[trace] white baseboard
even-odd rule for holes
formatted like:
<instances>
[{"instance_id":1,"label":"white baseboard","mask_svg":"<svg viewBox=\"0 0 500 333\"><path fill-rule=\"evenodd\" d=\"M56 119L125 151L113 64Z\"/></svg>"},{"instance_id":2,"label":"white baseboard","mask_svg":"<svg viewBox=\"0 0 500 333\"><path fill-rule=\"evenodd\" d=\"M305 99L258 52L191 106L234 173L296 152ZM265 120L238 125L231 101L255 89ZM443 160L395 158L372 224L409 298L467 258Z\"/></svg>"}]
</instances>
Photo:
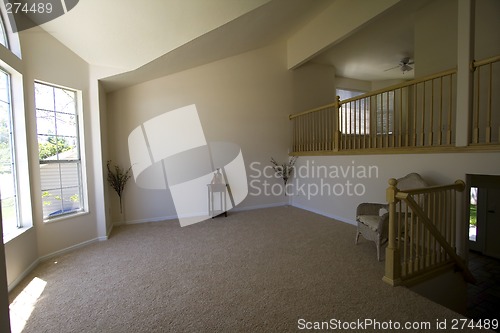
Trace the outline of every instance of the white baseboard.
<instances>
[{"instance_id":1,"label":"white baseboard","mask_svg":"<svg viewBox=\"0 0 500 333\"><path fill-rule=\"evenodd\" d=\"M40 258L38 258L26 269L15 279L8 285L8 291L9 293L29 274L36 268L41 261Z\"/></svg>"},{"instance_id":2,"label":"white baseboard","mask_svg":"<svg viewBox=\"0 0 500 333\"><path fill-rule=\"evenodd\" d=\"M280 203L276 203L266 204L256 205L240 207L236 207L231 211L246 211L260 209L271 208L276 207L285 206L289 204L288 202L278 202Z\"/></svg>"},{"instance_id":3,"label":"white baseboard","mask_svg":"<svg viewBox=\"0 0 500 333\"><path fill-rule=\"evenodd\" d=\"M39 258L40 261L45 261L57 256L61 255L93 243L99 241L99 238L95 238L90 240L79 243L71 246L40 257Z\"/></svg>"},{"instance_id":4,"label":"white baseboard","mask_svg":"<svg viewBox=\"0 0 500 333\"><path fill-rule=\"evenodd\" d=\"M158 217L141 219L116 222L113 223L113 226L127 225L132 224L148 223L153 222L159 222L169 220L173 220L178 219L178 215L171 215L167 216L162 216ZM280 202L276 203L257 205L240 207L236 206L235 208L229 210L228 212L235 211L235 212L240 211L244 211L269 208L282 206L289 205L289 202ZM188 218L190 217L203 216L205 214L200 213L198 214L193 214L189 216L184 216Z\"/></svg>"},{"instance_id":5,"label":"white baseboard","mask_svg":"<svg viewBox=\"0 0 500 333\"><path fill-rule=\"evenodd\" d=\"M168 216L164 216L149 218L134 220L129 220L122 222L117 222L113 223L114 226L127 225L132 224L136 224L154 222L161 222L161 221L177 219L177 215L170 215Z\"/></svg>"},{"instance_id":6,"label":"white baseboard","mask_svg":"<svg viewBox=\"0 0 500 333\"><path fill-rule=\"evenodd\" d=\"M37 267L39 263L50 259L54 257L59 256L72 251L80 248L95 242L103 240L107 240L107 236L105 237L100 237L96 238L86 241L80 243L54 252L40 257L38 258L25 270L15 279L8 285L8 290L9 292L15 288L27 275L31 273L31 271Z\"/></svg>"}]
</instances>

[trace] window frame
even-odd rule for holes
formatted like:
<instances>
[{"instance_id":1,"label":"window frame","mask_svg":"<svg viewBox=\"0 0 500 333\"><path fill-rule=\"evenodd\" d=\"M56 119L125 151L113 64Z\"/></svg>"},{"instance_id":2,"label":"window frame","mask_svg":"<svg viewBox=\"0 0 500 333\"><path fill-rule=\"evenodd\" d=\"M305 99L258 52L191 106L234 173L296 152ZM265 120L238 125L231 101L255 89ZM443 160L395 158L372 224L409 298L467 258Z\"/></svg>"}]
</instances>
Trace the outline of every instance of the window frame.
<instances>
[{"instance_id":1,"label":"window frame","mask_svg":"<svg viewBox=\"0 0 500 333\"><path fill-rule=\"evenodd\" d=\"M11 73L0 66L0 75L5 73L7 84L6 86L7 90L7 101L0 101L1 103L5 102L8 106L8 117L9 125L8 123L9 137L10 163L13 191L13 202L16 228L19 229L23 227L22 222L20 218L19 195L18 176L16 152L16 142L14 132L15 134L14 112L12 102L12 84ZM16 232L9 231L9 233L5 234L5 230L3 227L3 236L8 239L12 234L16 234ZM2 217L2 224L4 223L4 219Z\"/></svg>"},{"instance_id":2,"label":"window frame","mask_svg":"<svg viewBox=\"0 0 500 333\"><path fill-rule=\"evenodd\" d=\"M78 159L71 159L43 160L39 158L40 184L40 202L43 222L53 222L62 220L83 214L88 214L88 203L87 188L84 147L83 124L82 92L77 89L63 86L39 80L34 80L35 109L36 114L39 109L36 102L36 84L47 86L53 89L60 89L73 92L74 94L75 114L75 138L76 142L75 147L77 150ZM60 213L50 216L49 213L46 217L43 207L44 198L43 200L42 176L40 166L49 164L57 164L61 165L68 164L75 164L78 170L78 185L79 207L76 209L66 210L62 204ZM37 126L36 135L38 139L39 134L38 127L38 116L35 114ZM61 111L41 109L42 110L57 113ZM62 191L65 186L61 186L57 191ZM58 152L57 155L64 152Z\"/></svg>"},{"instance_id":3,"label":"window frame","mask_svg":"<svg viewBox=\"0 0 500 333\"><path fill-rule=\"evenodd\" d=\"M32 203L30 173L30 166L24 162L29 160L29 149L26 116L23 71L19 35L12 32L11 25L6 24L8 15L5 11L5 7L2 3L0 6L0 22L2 26L6 43L0 45L0 66L3 72L7 74L9 78L9 85L8 89L10 105L10 111L11 131L10 138L13 147L11 160L13 164L12 171L14 175L16 203L17 205L16 228L9 228L9 233L2 232L3 243L6 244L28 230L33 227Z\"/></svg>"}]
</instances>

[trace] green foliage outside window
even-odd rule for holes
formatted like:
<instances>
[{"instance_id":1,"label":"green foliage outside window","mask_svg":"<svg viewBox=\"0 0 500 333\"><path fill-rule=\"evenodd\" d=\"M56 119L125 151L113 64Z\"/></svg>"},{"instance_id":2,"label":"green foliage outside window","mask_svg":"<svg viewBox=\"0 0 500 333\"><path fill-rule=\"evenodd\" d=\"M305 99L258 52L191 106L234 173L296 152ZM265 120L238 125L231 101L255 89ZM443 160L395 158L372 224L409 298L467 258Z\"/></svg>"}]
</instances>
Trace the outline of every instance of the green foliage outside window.
<instances>
[{"instance_id":1,"label":"green foliage outside window","mask_svg":"<svg viewBox=\"0 0 500 333\"><path fill-rule=\"evenodd\" d=\"M43 143L39 143L39 158L42 160L55 155L72 149L73 147L69 145L64 138L49 137L47 141Z\"/></svg>"}]
</instances>

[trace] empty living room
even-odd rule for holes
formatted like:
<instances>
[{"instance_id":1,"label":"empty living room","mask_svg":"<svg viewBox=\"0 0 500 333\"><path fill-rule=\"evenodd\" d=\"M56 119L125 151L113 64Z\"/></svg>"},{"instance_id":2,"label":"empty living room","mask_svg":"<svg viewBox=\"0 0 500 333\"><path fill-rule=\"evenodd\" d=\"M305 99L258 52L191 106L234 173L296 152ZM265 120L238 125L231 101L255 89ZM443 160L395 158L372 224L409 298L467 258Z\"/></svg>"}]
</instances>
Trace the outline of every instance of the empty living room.
<instances>
[{"instance_id":1,"label":"empty living room","mask_svg":"<svg viewBox=\"0 0 500 333\"><path fill-rule=\"evenodd\" d=\"M6 0L0 3L0 211L3 245L0 249L0 332L299 332L500 331L500 212L500 34L500 2L496 0L153 0L140 2L127 0Z\"/></svg>"}]
</instances>

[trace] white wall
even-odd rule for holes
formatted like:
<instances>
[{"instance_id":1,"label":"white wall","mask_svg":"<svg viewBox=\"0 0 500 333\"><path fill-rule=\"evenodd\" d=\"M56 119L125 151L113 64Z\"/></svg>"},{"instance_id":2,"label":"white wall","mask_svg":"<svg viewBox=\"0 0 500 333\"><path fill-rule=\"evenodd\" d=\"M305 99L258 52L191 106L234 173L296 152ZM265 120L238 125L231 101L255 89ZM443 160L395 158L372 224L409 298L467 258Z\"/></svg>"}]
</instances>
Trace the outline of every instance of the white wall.
<instances>
[{"instance_id":1,"label":"white wall","mask_svg":"<svg viewBox=\"0 0 500 333\"><path fill-rule=\"evenodd\" d=\"M114 92L107 96L109 159L123 167L130 166L128 147L128 136L133 129L152 118L174 109L192 104L196 105L204 132L207 141L223 141L235 143L241 147L246 166L253 162L268 164L272 155L279 160L285 158L288 145L288 128L287 117L292 107L292 73L286 70L284 44L280 44L243 54ZM122 218L127 222L148 221L176 217L176 212L168 190L151 190L139 188L131 178L125 190L124 196L125 216L120 216L118 208L118 198L115 192L110 194L113 221L120 222ZM240 207L250 207L285 203L285 197L271 198L248 196Z\"/></svg>"},{"instance_id":2,"label":"white wall","mask_svg":"<svg viewBox=\"0 0 500 333\"><path fill-rule=\"evenodd\" d=\"M0 331L5 332L10 332L9 304L8 293L8 286L7 281L5 259L5 255L4 246L0 246ZM0 224L0 232L3 236L2 222ZM0 212L0 222L1 222L2 218Z\"/></svg>"},{"instance_id":3,"label":"white wall","mask_svg":"<svg viewBox=\"0 0 500 333\"><path fill-rule=\"evenodd\" d=\"M416 13L415 20L415 42L414 49L415 71L415 78L426 76L457 67L457 33L458 21L457 17L458 11L458 2L455 0L441 0L439 1L431 1L424 7Z\"/></svg>"},{"instance_id":4,"label":"white wall","mask_svg":"<svg viewBox=\"0 0 500 333\"><path fill-rule=\"evenodd\" d=\"M95 172L102 172L101 162L96 169L93 163L100 158L100 151L95 150L92 143L95 139L92 129L91 113L100 111L90 106L89 85L89 65L54 38L39 28L34 28L19 33L22 50L22 71L24 83L26 118L30 176L32 197L31 202L33 209L33 227L5 244L7 279L10 288L38 262L39 258L97 239L97 218L95 202L97 196L95 192L96 185ZM82 91L84 131L85 146L84 151L88 166L86 170L87 187L89 194L88 213L75 216L69 216L56 222L43 223L38 156L38 148L36 134L36 119L34 103L34 79ZM98 219L105 225L105 219Z\"/></svg>"},{"instance_id":5,"label":"white wall","mask_svg":"<svg viewBox=\"0 0 500 333\"><path fill-rule=\"evenodd\" d=\"M90 131L89 72L88 64L60 43L54 38L40 29L36 28L20 32L25 72L25 93L29 96L33 96L33 80L38 80L75 89L82 90L83 100L83 118L84 126L85 154L87 161L87 165L92 166L93 152L91 148L92 136ZM56 222L45 223L42 219L40 192L40 179L37 160L38 155L37 146L37 137L31 134L29 143L33 149L31 149L32 195L32 201L34 216L34 225L36 229L38 242L38 255L43 256L51 253L96 237L95 208L90 205L88 214L70 218ZM36 133L36 116L34 110L34 102L32 98L27 106L27 121L30 134ZM87 187L90 194L94 191L94 176L93 169L87 167Z\"/></svg>"},{"instance_id":6,"label":"white wall","mask_svg":"<svg viewBox=\"0 0 500 333\"><path fill-rule=\"evenodd\" d=\"M236 143L241 147L249 180L257 176L258 172L249 168L250 164L254 162L262 164L257 168L268 167L272 156L278 161L288 160L289 132L288 115L306 109L333 102L335 97L334 83L335 77L333 67L317 65L305 66L297 71L286 70L286 53L285 44L280 42L273 45L165 77L114 92L108 95L108 121L109 159L123 167L130 166L127 141L131 131L145 121L163 113L187 105L196 104L207 141L223 141ZM122 218L127 222L149 221L175 217L176 213L168 190L149 190L138 187L132 179L127 185L124 195L125 209L124 217L119 214L117 194L112 191L108 204L112 209L113 221L120 222ZM251 191L238 209L284 204L289 200L283 195L272 196L258 195L257 191ZM282 182L276 179L269 179L272 184Z\"/></svg>"},{"instance_id":7,"label":"white wall","mask_svg":"<svg viewBox=\"0 0 500 333\"><path fill-rule=\"evenodd\" d=\"M358 204L364 202L385 202L385 192L390 178L400 178L411 172L417 172L431 184L438 185L453 183L457 179L465 180L465 174L489 174L496 175L500 174L498 167L500 163L500 154L496 152L488 153L459 153L423 154L344 156L300 157L297 162L297 167L302 169L302 175L307 175L298 179L299 185L305 184L303 190L311 189L310 198L302 193L292 197L292 204L321 214L333 217L348 223L355 224L355 212ZM322 172L326 166L328 172L327 177L318 177L317 174ZM317 185L319 189L319 194L313 195ZM342 169L347 172L345 178L342 173ZM337 177L335 173L337 169L341 171ZM356 184L358 188L358 196L355 192ZM350 186L352 195L347 192ZM328 184L323 186L323 193L321 189L321 184ZM371 166L371 177L369 172ZM330 195L327 193L331 189Z\"/></svg>"},{"instance_id":8,"label":"white wall","mask_svg":"<svg viewBox=\"0 0 500 333\"><path fill-rule=\"evenodd\" d=\"M500 1L496 0L475 0L475 59L480 60L488 57L495 56L500 54L500 35L498 32L500 29Z\"/></svg>"}]
</instances>

